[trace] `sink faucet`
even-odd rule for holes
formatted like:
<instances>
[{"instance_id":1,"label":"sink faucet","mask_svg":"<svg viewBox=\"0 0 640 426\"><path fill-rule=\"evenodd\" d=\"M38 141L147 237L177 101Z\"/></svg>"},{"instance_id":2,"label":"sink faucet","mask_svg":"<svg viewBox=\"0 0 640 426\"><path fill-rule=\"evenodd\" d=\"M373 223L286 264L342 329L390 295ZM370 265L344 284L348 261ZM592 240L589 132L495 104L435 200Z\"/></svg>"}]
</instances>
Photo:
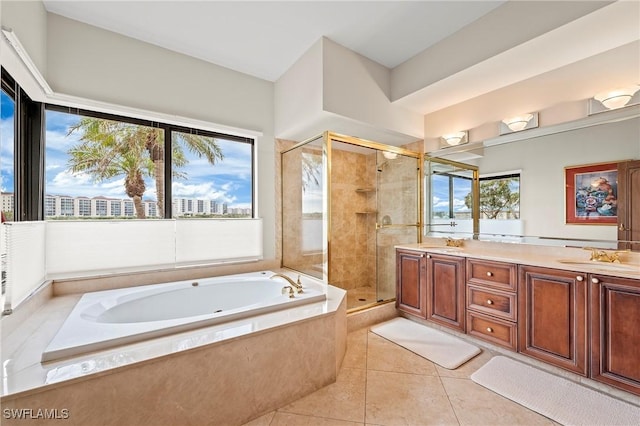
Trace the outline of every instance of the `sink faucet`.
<instances>
[{"instance_id":1,"label":"sink faucet","mask_svg":"<svg viewBox=\"0 0 640 426\"><path fill-rule=\"evenodd\" d=\"M291 278L285 275L277 273L276 273L269 278L273 279L277 277L285 279L288 282L292 289L295 289L295 292L299 294L303 292L303 289L302 284L300 280L300 275L298 275L297 282L292 280Z\"/></svg>"},{"instance_id":2,"label":"sink faucet","mask_svg":"<svg viewBox=\"0 0 640 426\"><path fill-rule=\"evenodd\" d=\"M612 252L600 249L594 248L589 248L591 251L590 261L594 261L601 262L616 263L620 263L619 256L620 251L616 251Z\"/></svg>"},{"instance_id":3,"label":"sink faucet","mask_svg":"<svg viewBox=\"0 0 640 426\"><path fill-rule=\"evenodd\" d=\"M463 243L463 240L461 239L455 239L450 237L446 237L446 246L451 247L462 247Z\"/></svg>"}]
</instances>

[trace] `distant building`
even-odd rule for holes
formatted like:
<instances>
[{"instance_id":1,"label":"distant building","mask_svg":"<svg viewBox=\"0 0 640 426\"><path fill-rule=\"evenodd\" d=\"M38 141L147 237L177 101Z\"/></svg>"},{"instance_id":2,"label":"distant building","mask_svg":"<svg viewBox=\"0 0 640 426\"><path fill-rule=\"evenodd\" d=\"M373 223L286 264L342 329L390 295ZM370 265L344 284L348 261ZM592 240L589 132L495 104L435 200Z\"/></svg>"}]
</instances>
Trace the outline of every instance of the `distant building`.
<instances>
[{"instance_id":1,"label":"distant building","mask_svg":"<svg viewBox=\"0 0 640 426\"><path fill-rule=\"evenodd\" d=\"M99 196L91 198L82 196L74 197L63 195L45 195L45 217L90 217L94 218L105 217L131 217L135 216L135 208L132 200L128 199L121 199ZM146 217L157 217L157 209L155 201L151 200L143 200L143 204Z\"/></svg>"},{"instance_id":2,"label":"distant building","mask_svg":"<svg viewBox=\"0 0 640 426\"><path fill-rule=\"evenodd\" d=\"M15 205L14 200L14 193L12 192L6 192L1 193L1 206L2 212L13 212L14 210Z\"/></svg>"},{"instance_id":3,"label":"distant building","mask_svg":"<svg viewBox=\"0 0 640 426\"><path fill-rule=\"evenodd\" d=\"M45 217L49 218L76 217L88 218L113 217L136 217L134 202L129 199L121 199L99 196L91 198L82 196L74 197L63 195L51 195L47 194L44 203ZM252 212L251 208L229 208L227 204L211 200L199 199L173 198L173 217L192 216L231 215L251 216ZM14 193L3 193L1 195L2 211L8 213L14 213ZM153 218L158 216L156 201L152 200L142 200L146 218Z\"/></svg>"}]
</instances>

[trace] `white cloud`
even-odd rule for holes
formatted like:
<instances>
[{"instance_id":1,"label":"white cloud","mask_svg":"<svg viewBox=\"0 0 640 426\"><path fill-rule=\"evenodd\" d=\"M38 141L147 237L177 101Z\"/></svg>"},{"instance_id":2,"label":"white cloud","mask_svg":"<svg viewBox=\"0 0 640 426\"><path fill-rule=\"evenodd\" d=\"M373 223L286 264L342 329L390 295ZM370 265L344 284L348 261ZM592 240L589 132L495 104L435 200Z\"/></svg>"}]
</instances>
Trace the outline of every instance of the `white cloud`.
<instances>
[{"instance_id":1,"label":"white cloud","mask_svg":"<svg viewBox=\"0 0 640 426\"><path fill-rule=\"evenodd\" d=\"M172 186L172 193L173 197L182 198L196 198L200 199L213 200L230 203L234 202L237 198L233 195L228 193L229 189L230 189L228 185L224 184L219 188L215 188L213 183L209 182L198 184L190 184L179 182L174 182Z\"/></svg>"},{"instance_id":2,"label":"white cloud","mask_svg":"<svg viewBox=\"0 0 640 426\"><path fill-rule=\"evenodd\" d=\"M66 135L66 132L61 132L57 131L47 130L45 135L46 139L46 145L47 151L53 150L65 153L66 154L67 150L76 143L79 139L78 135L73 134L69 136Z\"/></svg>"},{"instance_id":3,"label":"white cloud","mask_svg":"<svg viewBox=\"0 0 640 426\"><path fill-rule=\"evenodd\" d=\"M13 119L5 119L0 121L0 152L3 156L5 155L13 157L14 149L14 132Z\"/></svg>"},{"instance_id":4,"label":"white cloud","mask_svg":"<svg viewBox=\"0 0 640 426\"><path fill-rule=\"evenodd\" d=\"M54 195L85 196L89 197L102 196L117 198L128 198L125 193L124 188L124 178L117 179L101 182L94 182L90 174L82 172L77 173L73 173L68 170L63 170L55 175L46 185L46 193ZM155 197L155 191L146 190L144 198ZM149 186L150 182L147 182L147 189Z\"/></svg>"}]
</instances>

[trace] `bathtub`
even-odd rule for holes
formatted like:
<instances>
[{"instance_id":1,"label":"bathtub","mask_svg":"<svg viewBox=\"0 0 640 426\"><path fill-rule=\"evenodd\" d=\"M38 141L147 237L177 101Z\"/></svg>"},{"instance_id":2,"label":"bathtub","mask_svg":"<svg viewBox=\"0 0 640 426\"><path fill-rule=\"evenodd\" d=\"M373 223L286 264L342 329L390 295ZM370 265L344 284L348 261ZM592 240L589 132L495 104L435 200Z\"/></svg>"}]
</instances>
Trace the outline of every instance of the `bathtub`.
<instances>
[{"instance_id":1,"label":"bathtub","mask_svg":"<svg viewBox=\"0 0 640 426\"><path fill-rule=\"evenodd\" d=\"M305 286L303 291L292 298L281 292L288 283L282 278L269 279L275 274L269 270L260 272L150 285L87 293L82 296L42 354L42 362L46 362L152 338L254 316L304 304L326 300L326 291L320 286Z\"/></svg>"}]
</instances>

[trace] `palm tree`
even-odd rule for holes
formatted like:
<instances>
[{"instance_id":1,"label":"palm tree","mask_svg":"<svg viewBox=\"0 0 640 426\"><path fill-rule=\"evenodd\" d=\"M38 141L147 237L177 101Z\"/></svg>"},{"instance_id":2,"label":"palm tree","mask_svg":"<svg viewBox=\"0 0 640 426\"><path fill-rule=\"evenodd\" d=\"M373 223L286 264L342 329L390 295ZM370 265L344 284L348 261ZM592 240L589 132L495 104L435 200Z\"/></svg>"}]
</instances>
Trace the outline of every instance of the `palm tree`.
<instances>
[{"instance_id":1,"label":"palm tree","mask_svg":"<svg viewBox=\"0 0 640 426\"><path fill-rule=\"evenodd\" d=\"M164 160L165 156L164 143L164 134L161 129L96 118L84 117L76 124L70 127L67 136L75 132L82 132L79 142L69 150L69 168L72 173L86 172L97 182L123 175L125 176L125 193L133 200L137 218L145 218L142 198L146 188L144 176L153 176L156 185L158 216L164 217ZM175 132L176 137L172 144L172 177L185 179L187 174L178 170L188 163L184 152L184 148L201 158L205 157L211 165L224 158L222 151L213 137Z\"/></svg>"}]
</instances>

